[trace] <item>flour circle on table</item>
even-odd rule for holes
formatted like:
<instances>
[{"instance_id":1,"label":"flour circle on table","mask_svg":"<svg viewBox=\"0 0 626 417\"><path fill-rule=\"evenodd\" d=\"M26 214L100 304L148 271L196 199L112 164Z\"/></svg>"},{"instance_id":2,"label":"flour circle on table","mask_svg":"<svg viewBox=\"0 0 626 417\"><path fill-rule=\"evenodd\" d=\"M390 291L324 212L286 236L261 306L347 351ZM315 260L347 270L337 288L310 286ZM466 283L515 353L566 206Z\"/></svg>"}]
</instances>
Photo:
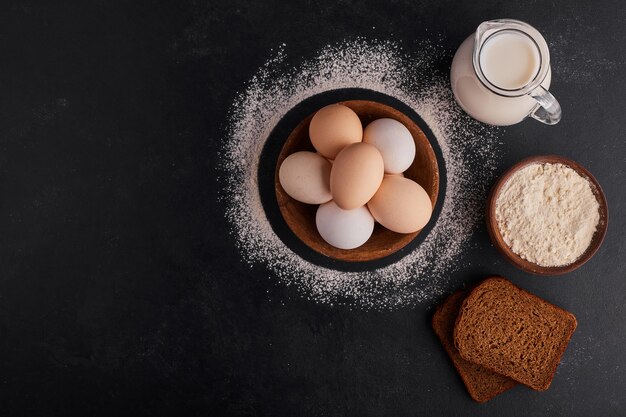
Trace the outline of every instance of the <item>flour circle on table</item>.
<instances>
[{"instance_id":1,"label":"flour circle on table","mask_svg":"<svg viewBox=\"0 0 626 417\"><path fill-rule=\"evenodd\" d=\"M284 46L261 67L234 101L222 150L221 180L225 185L220 196L226 204L226 215L243 261L264 266L279 280L298 289L306 299L323 303L339 303L367 309L389 309L428 301L444 292L449 275L459 267L459 257L481 218L484 199L492 178L499 146L497 129L480 124L463 113L454 101L447 75L439 74L435 66L438 60L446 58L444 52L433 43L423 42L414 54L406 52L396 43L358 39L325 47L314 57L295 67L286 65ZM339 271L310 262L293 252L274 232L263 207L258 182L259 159L266 141L274 128L290 110L304 100L320 93L347 88L365 89L391 96L408 106L423 119L435 137L443 155L446 175L445 194L440 215L432 229L421 244L401 259L389 265L361 272Z\"/></svg>"}]
</instances>

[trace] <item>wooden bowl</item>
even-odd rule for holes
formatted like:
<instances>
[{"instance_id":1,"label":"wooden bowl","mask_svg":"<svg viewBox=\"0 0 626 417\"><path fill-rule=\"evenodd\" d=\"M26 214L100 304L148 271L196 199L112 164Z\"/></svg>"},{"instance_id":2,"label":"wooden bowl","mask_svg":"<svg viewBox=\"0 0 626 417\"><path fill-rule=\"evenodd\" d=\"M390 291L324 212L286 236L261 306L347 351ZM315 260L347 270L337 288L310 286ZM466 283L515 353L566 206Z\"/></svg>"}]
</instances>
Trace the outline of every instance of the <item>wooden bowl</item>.
<instances>
[{"instance_id":1,"label":"wooden bowl","mask_svg":"<svg viewBox=\"0 0 626 417\"><path fill-rule=\"evenodd\" d=\"M279 183L279 167L287 156L299 151L315 151L309 139L308 130L313 114L311 114L294 129L287 139L278 157L275 173L275 192L280 212L291 231L310 248L319 253L334 259L352 262L367 261L383 258L396 252L411 242L420 232L405 234L395 233L376 223L373 233L369 240L360 247L348 250L335 248L324 241L317 230L315 220L318 205L310 205L296 201L287 194ZM439 170L436 156L430 143L423 131L408 117L396 109L378 102L361 100L341 101L340 103L352 109L359 117L364 127L372 121L381 118L392 118L404 124L412 134L416 147L416 158L404 175L420 184L429 195L434 209L439 189Z\"/></svg>"},{"instance_id":2,"label":"wooden bowl","mask_svg":"<svg viewBox=\"0 0 626 417\"><path fill-rule=\"evenodd\" d=\"M600 185L590 172L572 160L556 155L546 155L527 158L517 163L504 173L491 190L487 203L486 218L488 232L492 242L498 250L511 264L524 271L539 275L561 275L572 271L580 267L594 255L603 242L608 226L608 208L606 199ZM535 163L558 163L568 166L590 182L592 191L598 201L600 218L598 225L588 248L575 262L567 265L555 267L544 267L528 261L513 252L503 239L496 221L496 202L502 188L506 182L514 173L527 166Z\"/></svg>"}]
</instances>

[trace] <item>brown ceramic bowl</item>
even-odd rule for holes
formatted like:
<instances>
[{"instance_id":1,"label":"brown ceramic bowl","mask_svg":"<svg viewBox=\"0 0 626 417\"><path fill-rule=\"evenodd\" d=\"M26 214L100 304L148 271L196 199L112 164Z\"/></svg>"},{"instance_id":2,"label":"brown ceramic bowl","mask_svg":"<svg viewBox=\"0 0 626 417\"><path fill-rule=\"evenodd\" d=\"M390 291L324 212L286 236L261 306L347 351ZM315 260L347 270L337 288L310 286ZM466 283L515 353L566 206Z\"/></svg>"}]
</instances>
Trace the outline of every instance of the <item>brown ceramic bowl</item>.
<instances>
[{"instance_id":1,"label":"brown ceramic bowl","mask_svg":"<svg viewBox=\"0 0 626 417\"><path fill-rule=\"evenodd\" d=\"M369 240L358 248L347 250L335 248L324 241L317 230L315 220L316 213L318 206L301 203L290 197L280 185L278 173L280 165L287 156L299 151L315 151L309 139L308 131L312 113L293 130L287 139L278 157L275 173L275 189L278 205L282 215L288 226L295 235L310 248L319 253L334 259L353 262L366 261L383 258L396 252L411 242L420 232L401 234L390 231L377 223ZM416 158L404 175L420 184L429 195L434 209L439 189L439 170L436 156L430 143L423 131L408 117L396 109L374 101L353 100L340 102L356 112L365 128L371 121L381 118L391 118L401 122L410 130L416 145Z\"/></svg>"},{"instance_id":2,"label":"brown ceramic bowl","mask_svg":"<svg viewBox=\"0 0 626 417\"><path fill-rule=\"evenodd\" d=\"M500 253L511 263L518 268L524 271L539 275L561 275L572 271L582 266L595 254L603 242L608 226L608 206L603 192L600 185L591 173L574 161L555 155L546 155L527 158L517 163L504 173L491 190L487 203L486 217L487 227L491 240ZM544 267L525 260L511 250L504 241L496 221L496 201L503 186L514 173L526 166L537 163L560 163L571 168L592 184L591 188L599 204L600 220L587 250L574 262L568 265L556 267Z\"/></svg>"}]
</instances>

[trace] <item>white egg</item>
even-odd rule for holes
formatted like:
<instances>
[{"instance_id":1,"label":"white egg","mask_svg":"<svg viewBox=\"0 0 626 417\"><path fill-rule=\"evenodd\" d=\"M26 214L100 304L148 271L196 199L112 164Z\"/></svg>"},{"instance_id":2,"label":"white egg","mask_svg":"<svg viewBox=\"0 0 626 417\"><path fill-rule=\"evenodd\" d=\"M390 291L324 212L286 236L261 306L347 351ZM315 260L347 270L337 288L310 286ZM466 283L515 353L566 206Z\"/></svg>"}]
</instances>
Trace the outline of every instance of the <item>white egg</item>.
<instances>
[{"instance_id":1,"label":"white egg","mask_svg":"<svg viewBox=\"0 0 626 417\"><path fill-rule=\"evenodd\" d=\"M409 130L401 123L393 119L387 118L382 118L374 121L367 125L363 134L363 142L374 145L379 151L383 158L385 173L392 174L398 174L403 172L409 168L415 157L416 149L414 140Z\"/></svg>"},{"instance_id":2,"label":"white egg","mask_svg":"<svg viewBox=\"0 0 626 417\"><path fill-rule=\"evenodd\" d=\"M332 200L319 206L316 215L316 223L318 231L324 240L332 246L342 249L352 249L362 245L371 237L374 227L374 219L365 205L354 210L344 210L337 206Z\"/></svg>"}]
</instances>

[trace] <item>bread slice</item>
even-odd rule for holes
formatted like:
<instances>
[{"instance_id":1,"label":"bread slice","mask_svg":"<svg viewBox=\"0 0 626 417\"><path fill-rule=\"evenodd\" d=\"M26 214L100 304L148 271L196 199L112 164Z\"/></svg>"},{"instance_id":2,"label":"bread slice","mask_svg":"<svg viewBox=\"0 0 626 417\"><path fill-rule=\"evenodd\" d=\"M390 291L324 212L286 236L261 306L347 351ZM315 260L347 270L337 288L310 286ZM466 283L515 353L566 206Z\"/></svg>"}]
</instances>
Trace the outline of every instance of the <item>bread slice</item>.
<instances>
[{"instance_id":1,"label":"bread slice","mask_svg":"<svg viewBox=\"0 0 626 417\"><path fill-rule=\"evenodd\" d=\"M500 276L487 279L473 289L463 302L454 328L454 343L463 358L509 377L538 391L546 390L550 385L561 357L577 325L576 318L570 313L543 300L517 287Z\"/></svg>"},{"instance_id":2,"label":"bread slice","mask_svg":"<svg viewBox=\"0 0 626 417\"><path fill-rule=\"evenodd\" d=\"M483 367L467 361L461 357L454 345L453 334L455 322L462 303L468 291L459 291L449 296L442 304L437 307L432 319L432 324L433 328L463 381L471 398L480 403L485 402L518 384L516 382L502 375L493 372Z\"/></svg>"}]
</instances>

